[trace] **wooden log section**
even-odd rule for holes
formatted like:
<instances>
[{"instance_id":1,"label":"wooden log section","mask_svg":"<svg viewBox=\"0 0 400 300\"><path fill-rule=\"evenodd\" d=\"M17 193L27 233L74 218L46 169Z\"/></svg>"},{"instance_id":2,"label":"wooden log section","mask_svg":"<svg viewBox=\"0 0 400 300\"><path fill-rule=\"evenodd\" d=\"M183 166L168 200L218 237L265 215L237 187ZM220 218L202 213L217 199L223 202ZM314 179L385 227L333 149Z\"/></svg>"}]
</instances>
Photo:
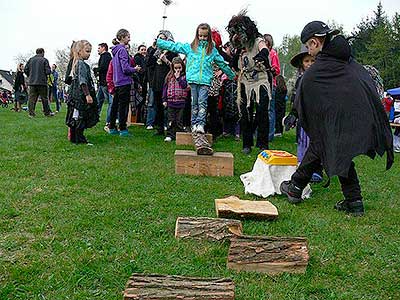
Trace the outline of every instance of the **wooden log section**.
<instances>
[{"instance_id":1,"label":"wooden log section","mask_svg":"<svg viewBox=\"0 0 400 300\"><path fill-rule=\"evenodd\" d=\"M192 133L186 132L177 132L176 135L176 145L193 145ZM213 141L212 134L205 134L205 135L207 139L211 146Z\"/></svg>"},{"instance_id":2,"label":"wooden log section","mask_svg":"<svg viewBox=\"0 0 400 300\"><path fill-rule=\"evenodd\" d=\"M188 239L204 240L215 241L223 241L232 237L242 235L242 223L237 220L211 218L199 217L195 218L187 217L179 217L176 222L175 233L175 238Z\"/></svg>"},{"instance_id":3,"label":"wooden log section","mask_svg":"<svg viewBox=\"0 0 400 300\"><path fill-rule=\"evenodd\" d=\"M175 299L184 300L234 300L234 284L231 279L223 278L194 278L178 276L159 275L155 274L148 275L140 274L133 274L129 279L124 292L124 300L132 299L139 300L171 300Z\"/></svg>"},{"instance_id":4,"label":"wooden log section","mask_svg":"<svg viewBox=\"0 0 400 300\"><path fill-rule=\"evenodd\" d=\"M253 271L271 274L276 274L284 272L297 273L305 273L309 258L307 243L306 238L292 237L271 237L244 236L231 238L231 243L228 255L227 268L239 271Z\"/></svg>"},{"instance_id":5,"label":"wooden log section","mask_svg":"<svg viewBox=\"0 0 400 300\"><path fill-rule=\"evenodd\" d=\"M202 176L233 176L234 166L234 159L232 153L222 152L216 152L212 155L197 155L196 151L184 150L175 150L175 174L182 174Z\"/></svg>"},{"instance_id":6,"label":"wooden log section","mask_svg":"<svg viewBox=\"0 0 400 300\"><path fill-rule=\"evenodd\" d=\"M222 218L259 219L268 219L272 220L278 217L278 210L273 204L268 201L262 201L242 200L235 196L231 196L226 198L220 199L215 199L215 205L217 216Z\"/></svg>"}]
</instances>

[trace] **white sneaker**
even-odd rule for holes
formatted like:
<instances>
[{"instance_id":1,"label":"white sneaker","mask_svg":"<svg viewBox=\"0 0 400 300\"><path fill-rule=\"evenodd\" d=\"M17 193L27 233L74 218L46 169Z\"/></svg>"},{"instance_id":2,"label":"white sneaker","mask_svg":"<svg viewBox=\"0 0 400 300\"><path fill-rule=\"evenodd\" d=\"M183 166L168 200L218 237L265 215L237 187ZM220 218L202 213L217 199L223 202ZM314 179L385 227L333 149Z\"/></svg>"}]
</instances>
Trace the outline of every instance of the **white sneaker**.
<instances>
[{"instance_id":1,"label":"white sneaker","mask_svg":"<svg viewBox=\"0 0 400 300\"><path fill-rule=\"evenodd\" d=\"M168 136L166 137L165 137L164 141L167 142L171 142L172 140L172 138Z\"/></svg>"},{"instance_id":2,"label":"white sneaker","mask_svg":"<svg viewBox=\"0 0 400 300\"><path fill-rule=\"evenodd\" d=\"M191 130L191 132L195 133L196 131L197 133L197 125L192 125Z\"/></svg>"},{"instance_id":3,"label":"white sneaker","mask_svg":"<svg viewBox=\"0 0 400 300\"><path fill-rule=\"evenodd\" d=\"M110 130L108 126L106 126L108 125L104 126L104 132L105 130L108 134Z\"/></svg>"},{"instance_id":4,"label":"white sneaker","mask_svg":"<svg viewBox=\"0 0 400 300\"><path fill-rule=\"evenodd\" d=\"M146 127L146 130L152 130L153 128L154 127L150 125Z\"/></svg>"},{"instance_id":5,"label":"white sneaker","mask_svg":"<svg viewBox=\"0 0 400 300\"><path fill-rule=\"evenodd\" d=\"M196 132L199 133L203 134L206 132L204 130L204 126L202 125L197 125L197 127Z\"/></svg>"}]
</instances>

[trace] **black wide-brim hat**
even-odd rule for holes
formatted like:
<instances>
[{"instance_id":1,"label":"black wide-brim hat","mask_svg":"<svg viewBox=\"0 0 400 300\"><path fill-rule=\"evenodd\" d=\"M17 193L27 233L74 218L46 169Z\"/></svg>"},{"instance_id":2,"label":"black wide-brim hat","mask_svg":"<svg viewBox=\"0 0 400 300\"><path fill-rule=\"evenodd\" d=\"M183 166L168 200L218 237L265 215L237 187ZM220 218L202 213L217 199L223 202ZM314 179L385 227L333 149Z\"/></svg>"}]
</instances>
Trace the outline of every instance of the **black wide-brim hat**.
<instances>
[{"instance_id":1,"label":"black wide-brim hat","mask_svg":"<svg viewBox=\"0 0 400 300\"><path fill-rule=\"evenodd\" d=\"M291 58L290 63L293 67L298 68L302 66L302 61L305 56L308 55L308 50L304 44L302 44L301 47L300 52Z\"/></svg>"},{"instance_id":2,"label":"black wide-brim hat","mask_svg":"<svg viewBox=\"0 0 400 300\"><path fill-rule=\"evenodd\" d=\"M311 38L314 36L321 37L328 35L336 35L340 33L341 32L337 29L330 29L324 22L320 21L313 21L309 23L303 28L303 29L301 33L301 42L304 44Z\"/></svg>"}]
</instances>

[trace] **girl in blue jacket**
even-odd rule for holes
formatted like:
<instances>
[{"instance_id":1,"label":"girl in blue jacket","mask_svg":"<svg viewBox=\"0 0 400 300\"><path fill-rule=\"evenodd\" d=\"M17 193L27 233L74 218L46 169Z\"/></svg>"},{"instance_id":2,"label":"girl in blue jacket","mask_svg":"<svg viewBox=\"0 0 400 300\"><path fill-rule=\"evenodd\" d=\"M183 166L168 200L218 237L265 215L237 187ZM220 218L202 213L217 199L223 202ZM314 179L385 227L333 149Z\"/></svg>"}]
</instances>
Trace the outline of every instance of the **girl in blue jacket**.
<instances>
[{"instance_id":1,"label":"girl in blue jacket","mask_svg":"<svg viewBox=\"0 0 400 300\"><path fill-rule=\"evenodd\" d=\"M192 116L191 118L192 132L203 133L206 122L208 91L213 75L212 63L216 63L227 76L232 79L236 76L214 46L211 35L211 29L208 24L203 23L197 26L195 38L191 44L187 43L175 43L171 41L167 41L160 39L157 40L157 45L159 48L186 55L186 79L191 88L192 102Z\"/></svg>"}]
</instances>

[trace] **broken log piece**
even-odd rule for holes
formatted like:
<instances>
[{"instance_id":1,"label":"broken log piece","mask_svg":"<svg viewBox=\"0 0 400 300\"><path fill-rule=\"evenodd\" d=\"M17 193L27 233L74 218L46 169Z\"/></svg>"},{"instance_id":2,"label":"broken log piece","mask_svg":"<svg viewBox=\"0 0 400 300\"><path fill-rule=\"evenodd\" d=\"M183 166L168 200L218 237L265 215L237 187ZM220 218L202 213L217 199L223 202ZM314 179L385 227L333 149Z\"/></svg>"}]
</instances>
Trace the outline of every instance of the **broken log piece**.
<instances>
[{"instance_id":1,"label":"broken log piece","mask_svg":"<svg viewBox=\"0 0 400 300\"><path fill-rule=\"evenodd\" d=\"M307 243L306 238L294 237L268 237L246 236L232 238L228 256L227 265L228 269L233 269L239 271L253 271L271 274L276 274L284 272L297 273L305 273L309 258Z\"/></svg>"},{"instance_id":2,"label":"broken log piece","mask_svg":"<svg viewBox=\"0 0 400 300\"><path fill-rule=\"evenodd\" d=\"M223 218L258 219L274 219L278 217L278 210L273 204L268 201L262 201L242 200L235 196L231 196L223 199L215 199L215 204L217 216Z\"/></svg>"},{"instance_id":3,"label":"broken log piece","mask_svg":"<svg viewBox=\"0 0 400 300\"><path fill-rule=\"evenodd\" d=\"M242 235L242 224L240 221L236 220L213 218L207 218L203 217L197 218L183 217L179 217L176 222L175 235L176 238L187 239L207 240L214 241L223 241L232 237Z\"/></svg>"},{"instance_id":4,"label":"broken log piece","mask_svg":"<svg viewBox=\"0 0 400 300\"><path fill-rule=\"evenodd\" d=\"M197 155L196 151L184 150L175 150L175 173L179 174L213 176L233 176L233 172L234 168L233 164L234 160L232 154L227 152L216 152L212 155Z\"/></svg>"},{"instance_id":5,"label":"broken log piece","mask_svg":"<svg viewBox=\"0 0 400 300\"><path fill-rule=\"evenodd\" d=\"M176 145L193 145L192 133L188 132L177 132L176 135ZM210 145L212 145L213 141L212 134L205 134L206 137Z\"/></svg>"},{"instance_id":6,"label":"broken log piece","mask_svg":"<svg viewBox=\"0 0 400 300\"><path fill-rule=\"evenodd\" d=\"M124 300L132 299L139 300L159 300L164 299L171 300L175 299L184 300L234 300L234 284L231 279L223 278L196 278L177 276L173 276L152 274L148 275L140 274L133 274L129 279L124 292Z\"/></svg>"}]
</instances>

